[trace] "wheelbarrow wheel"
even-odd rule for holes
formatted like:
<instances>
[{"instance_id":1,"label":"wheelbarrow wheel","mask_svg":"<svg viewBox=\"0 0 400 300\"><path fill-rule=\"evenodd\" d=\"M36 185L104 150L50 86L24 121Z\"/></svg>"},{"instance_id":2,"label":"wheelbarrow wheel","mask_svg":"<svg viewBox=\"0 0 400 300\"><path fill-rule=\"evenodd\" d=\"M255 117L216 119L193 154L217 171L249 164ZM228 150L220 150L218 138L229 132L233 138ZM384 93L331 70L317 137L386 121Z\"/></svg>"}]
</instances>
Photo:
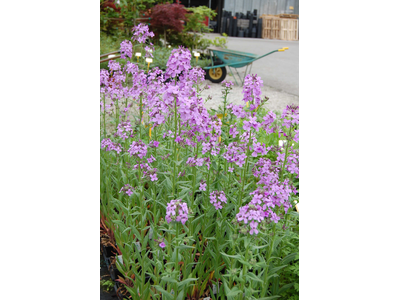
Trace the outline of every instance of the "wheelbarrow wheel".
<instances>
[{"instance_id":1,"label":"wheelbarrow wheel","mask_svg":"<svg viewBox=\"0 0 400 300\"><path fill-rule=\"evenodd\" d=\"M211 69L207 69L206 72L206 79L207 79L214 83L219 83L223 81L225 79L227 72L225 67L216 67L218 68Z\"/></svg>"}]
</instances>

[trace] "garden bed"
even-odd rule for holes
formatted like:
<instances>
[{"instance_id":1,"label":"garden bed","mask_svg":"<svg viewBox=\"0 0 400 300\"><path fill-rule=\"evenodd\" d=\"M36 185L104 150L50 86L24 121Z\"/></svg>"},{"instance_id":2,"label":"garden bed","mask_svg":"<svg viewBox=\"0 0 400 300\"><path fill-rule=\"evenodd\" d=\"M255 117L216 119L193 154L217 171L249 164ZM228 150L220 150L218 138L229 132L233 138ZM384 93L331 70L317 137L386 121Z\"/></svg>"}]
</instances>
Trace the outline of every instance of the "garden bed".
<instances>
[{"instance_id":1,"label":"garden bed","mask_svg":"<svg viewBox=\"0 0 400 300\"><path fill-rule=\"evenodd\" d=\"M294 207L298 197L298 158L299 111L296 105L287 106L279 115L263 107L268 101L268 97L261 97L262 80L254 75L246 75L241 106L227 102L234 83L224 81L221 85L223 99L216 110L206 110L203 97L204 71L191 66L191 52L182 47L171 52L164 75L157 67L145 72L136 66L128 44L120 50L125 56L125 67L113 61L109 63L109 71L101 69L101 183L100 188L101 228L101 247L118 291L133 299L240 299L298 299L298 254L299 216ZM144 43L151 34L144 25L136 27L134 42Z\"/></svg>"}]
</instances>

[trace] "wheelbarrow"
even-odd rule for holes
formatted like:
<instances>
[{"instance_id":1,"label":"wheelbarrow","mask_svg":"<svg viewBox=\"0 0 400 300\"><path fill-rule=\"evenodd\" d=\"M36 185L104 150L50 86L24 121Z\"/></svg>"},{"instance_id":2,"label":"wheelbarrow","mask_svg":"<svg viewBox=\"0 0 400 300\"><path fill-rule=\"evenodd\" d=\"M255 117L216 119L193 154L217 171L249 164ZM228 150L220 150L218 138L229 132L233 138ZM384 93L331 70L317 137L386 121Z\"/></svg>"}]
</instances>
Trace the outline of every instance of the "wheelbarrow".
<instances>
[{"instance_id":1,"label":"wheelbarrow","mask_svg":"<svg viewBox=\"0 0 400 300\"><path fill-rule=\"evenodd\" d=\"M250 73L252 68L253 62L264 57L276 52L282 52L289 49L288 47L280 48L282 49L275 50L263 55L259 56L255 54L231 50L224 49L220 48L213 48L209 47L208 49L211 53L211 65L203 68L206 72L206 79L208 79L214 83L218 83L222 82L225 78L227 73L226 67L228 67L233 76L236 83L238 85L235 75L231 68L234 68L239 79L243 87L245 76ZM246 67L243 77L241 78L237 69L247 66Z\"/></svg>"}]
</instances>

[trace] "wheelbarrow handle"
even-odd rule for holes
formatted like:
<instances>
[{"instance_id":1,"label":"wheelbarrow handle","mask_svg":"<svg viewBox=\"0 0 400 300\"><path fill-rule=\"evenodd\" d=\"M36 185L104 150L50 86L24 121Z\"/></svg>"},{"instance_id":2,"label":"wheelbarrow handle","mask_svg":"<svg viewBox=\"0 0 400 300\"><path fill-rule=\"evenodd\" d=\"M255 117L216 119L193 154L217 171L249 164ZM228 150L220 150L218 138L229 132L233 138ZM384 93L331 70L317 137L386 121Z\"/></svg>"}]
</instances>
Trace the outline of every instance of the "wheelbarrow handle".
<instances>
[{"instance_id":1,"label":"wheelbarrow handle","mask_svg":"<svg viewBox=\"0 0 400 300\"><path fill-rule=\"evenodd\" d=\"M280 49L277 50L280 52L282 52L289 49L289 47L284 47Z\"/></svg>"}]
</instances>

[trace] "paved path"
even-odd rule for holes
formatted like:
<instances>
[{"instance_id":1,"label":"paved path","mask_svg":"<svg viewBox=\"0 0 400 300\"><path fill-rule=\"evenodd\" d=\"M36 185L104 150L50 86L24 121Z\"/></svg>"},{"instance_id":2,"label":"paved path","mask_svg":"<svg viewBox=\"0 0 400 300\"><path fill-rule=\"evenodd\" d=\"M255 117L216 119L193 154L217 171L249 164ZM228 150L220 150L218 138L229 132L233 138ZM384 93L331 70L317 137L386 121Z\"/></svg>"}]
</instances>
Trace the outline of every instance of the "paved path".
<instances>
[{"instance_id":1,"label":"paved path","mask_svg":"<svg viewBox=\"0 0 400 300\"><path fill-rule=\"evenodd\" d=\"M289 47L289 50L282 52L274 53L253 63L252 73L260 76L263 81L264 86L262 90L262 96L266 96L270 98L269 102L266 108L280 111L287 105L294 104L299 105L299 41L287 41L249 38L241 38L227 37L228 40L227 45L228 49L253 53L259 55L284 47ZM221 102L221 89L220 84L214 84L209 81L206 81L212 88L203 92L203 96L211 95L214 98L206 104L206 108L216 108ZM227 100L236 104L243 104L242 97L242 87L235 86ZM217 34L207 34L206 37L212 39L221 35ZM226 79L234 82L233 77L228 75ZM243 75L245 67L237 70Z\"/></svg>"},{"instance_id":2,"label":"paved path","mask_svg":"<svg viewBox=\"0 0 400 300\"><path fill-rule=\"evenodd\" d=\"M299 41L289 41L251 38L243 38L227 37L228 40L227 44L228 49L252 53L259 55L262 55L274 50L284 47L289 47L289 50L282 52L274 53L258 60L253 63L252 73L261 77L265 85L286 93L299 96ZM206 37L212 39L221 35L217 34L207 34Z\"/></svg>"},{"instance_id":3,"label":"paved path","mask_svg":"<svg viewBox=\"0 0 400 300\"><path fill-rule=\"evenodd\" d=\"M294 104L299 106L299 97L295 95L290 94L280 91L277 89L263 85L265 86L262 89L262 99L265 96L269 97L267 104L263 107L269 110L277 111L281 111L288 105ZM212 108L217 109L218 105L222 105L222 89L221 84L216 84L206 80L206 83L210 85L210 89L203 91L201 97L205 100L209 94L213 98L205 104L206 109ZM235 85L228 96L228 103L233 103L236 105L242 105L246 102L243 102L243 96L242 92L243 88ZM232 76L227 76L227 80L231 80L234 82Z\"/></svg>"}]
</instances>

